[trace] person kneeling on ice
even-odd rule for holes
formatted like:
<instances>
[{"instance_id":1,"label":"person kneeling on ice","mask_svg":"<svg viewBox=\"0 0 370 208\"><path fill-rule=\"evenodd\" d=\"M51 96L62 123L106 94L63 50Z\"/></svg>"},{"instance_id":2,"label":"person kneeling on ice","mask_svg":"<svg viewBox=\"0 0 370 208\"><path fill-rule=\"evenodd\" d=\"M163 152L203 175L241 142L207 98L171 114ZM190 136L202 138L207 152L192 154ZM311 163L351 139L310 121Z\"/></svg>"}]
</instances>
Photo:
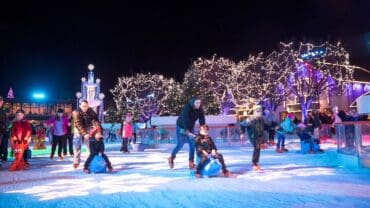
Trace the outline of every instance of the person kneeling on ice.
<instances>
[{"instance_id":1,"label":"person kneeling on ice","mask_svg":"<svg viewBox=\"0 0 370 208\"><path fill-rule=\"evenodd\" d=\"M230 176L230 173L227 169L224 160L223 155L217 152L217 148L212 139L208 134L209 128L207 125L201 125L200 128L199 132L195 139L195 143L196 153L199 158L201 158L198 165L197 164L195 175L197 178L201 177L201 171L207 163L210 157L217 159L221 163L223 175L227 177Z\"/></svg>"},{"instance_id":2,"label":"person kneeling on ice","mask_svg":"<svg viewBox=\"0 0 370 208\"><path fill-rule=\"evenodd\" d=\"M311 154L313 153L322 152L320 153L325 152L321 149L320 148L319 143L319 139L318 141L311 136L307 131L306 124L305 126L302 122L298 125L298 129L297 134L300 139L302 143L308 143L310 146L308 150L304 150L304 148L302 148L301 152L305 154L307 152ZM303 147L303 145L300 146Z\"/></svg>"},{"instance_id":3,"label":"person kneeling on ice","mask_svg":"<svg viewBox=\"0 0 370 208\"><path fill-rule=\"evenodd\" d=\"M89 167L94 157L99 155L100 154L106 163L107 169L108 167L108 172L112 172L113 168L108 158L104 153L104 144L102 134L102 128L100 124L96 119L92 120L92 130L91 130L89 135L90 137L89 142L90 154L85 163L83 171L86 173L89 173Z\"/></svg>"}]
</instances>

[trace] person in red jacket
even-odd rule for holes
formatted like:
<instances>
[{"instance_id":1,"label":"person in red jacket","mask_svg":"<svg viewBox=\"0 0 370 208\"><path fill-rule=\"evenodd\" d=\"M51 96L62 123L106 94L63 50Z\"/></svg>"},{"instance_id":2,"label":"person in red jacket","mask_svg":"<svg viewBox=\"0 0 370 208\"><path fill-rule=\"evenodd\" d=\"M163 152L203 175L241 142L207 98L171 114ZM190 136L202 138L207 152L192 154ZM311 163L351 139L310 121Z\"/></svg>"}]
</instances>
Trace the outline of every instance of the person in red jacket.
<instances>
[{"instance_id":1,"label":"person in red jacket","mask_svg":"<svg viewBox=\"0 0 370 208\"><path fill-rule=\"evenodd\" d=\"M31 140L31 136L32 130L31 125L28 120L24 120L24 111L22 110L17 110L15 119L12 123L10 142L12 150L13 150L15 159L9 167L9 171L15 171L27 169L29 166L26 153L28 149L29 144Z\"/></svg>"}]
</instances>

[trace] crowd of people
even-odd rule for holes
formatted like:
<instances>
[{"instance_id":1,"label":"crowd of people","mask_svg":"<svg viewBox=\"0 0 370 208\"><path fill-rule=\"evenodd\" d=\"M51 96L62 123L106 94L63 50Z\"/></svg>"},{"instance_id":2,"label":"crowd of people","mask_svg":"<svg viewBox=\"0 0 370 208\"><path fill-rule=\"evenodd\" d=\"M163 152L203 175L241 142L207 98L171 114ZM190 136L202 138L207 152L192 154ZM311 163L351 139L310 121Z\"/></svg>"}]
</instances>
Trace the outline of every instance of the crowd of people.
<instances>
[{"instance_id":1,"label":"crowd of people","mask_svg":"<svg viewBox=\"0 0 370 208\"><path fill-rule=\"evenodd\" d=\"M307 119L303 121L298 120L294 114L290 113L280 122L272 112L257 104L253 108L253 115L246 119L241 126L247 136L253 148L252 159L252 169L258 172L261 168L259 164L261 149L271 146L276 145L276 153L283 153L289 151L285 146L285 135L296 133L299 138L310 146L309 153L324 152L319 148L314 149L320 142L320 129L324 123L330 125L343 121L356 121L361 119L354 109L347 112L341 111L335 106L331 109L325 109L321 111L314 110L309 113ZM58 109L56 115L37 127L40 135L35 138L44 136L42 130L48 129L51 136L51 146L50 159L54 160L55 151L60 161L69 154L73 159L73 166L76 170L81 162L81 145L85 144L89 154L83 166L83 172L90 173L89 167L94 157L100 156L104 160L108 172L113 172L113 167L105 151L102 127L95 112L89 106L88 101L82 100L78 109L66 114L63 109ZM195 177L201 177L201 171L210 159L217 159L221 165L222 175L227 176L231 174L226 167L223 155L219 152L213 140L208 134L209 128L206 124L201 98L192 98L184 106L176 122L176 135L177 142L168 159L169 168L173 169L176 156L186 142L189 146L189 169L195 170ZM15 159L9 167L9 171L23 170L29 168L30 145L32 132L32 126L29 121L25 119L24 111L20 109L16 112L14 120L9 121L9 112L2 108L4 98L0 97L0 158L3 163L7 162L8 141ZM123 119L119 133L122 140L120 151L124 153L129 153L128 145L132 142L136 143L136 128L131 113L126 113ZM195 121L199 121L200 127L199 133L194 131ZM42 148L42 144L35 140L34 145ZM195 162L195 156L200 160Z\"/></svg>"}]
</instances>

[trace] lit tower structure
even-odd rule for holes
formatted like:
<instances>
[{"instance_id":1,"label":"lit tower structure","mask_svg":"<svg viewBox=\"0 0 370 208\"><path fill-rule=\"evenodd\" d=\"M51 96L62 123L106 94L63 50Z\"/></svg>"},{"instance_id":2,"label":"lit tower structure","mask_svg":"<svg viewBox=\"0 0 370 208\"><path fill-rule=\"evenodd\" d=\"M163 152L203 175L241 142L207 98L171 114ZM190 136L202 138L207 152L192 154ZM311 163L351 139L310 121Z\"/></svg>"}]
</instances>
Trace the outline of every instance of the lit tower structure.
<instances>
[{"instance_id":1,"label":"lit tower structure","mask_svg":"<svg viewBox=\"0 0 370 208\"><path fill-rule=\"evenodd\" d=\"M81 90L80 92L76 92L77 104L77 109L79 106L79 104L81 100L87 100L89 104L89 108L90 106L98 115L98 117L101 123L105 122L104 121L104 100L105 96L104 94L100 92L100 87L101 81L99 78L95 80L94 79L94 65L89 63L88 68L89 69L88 76L88 80L84 77L81 78Z\"/></svg>"}]
</instances>

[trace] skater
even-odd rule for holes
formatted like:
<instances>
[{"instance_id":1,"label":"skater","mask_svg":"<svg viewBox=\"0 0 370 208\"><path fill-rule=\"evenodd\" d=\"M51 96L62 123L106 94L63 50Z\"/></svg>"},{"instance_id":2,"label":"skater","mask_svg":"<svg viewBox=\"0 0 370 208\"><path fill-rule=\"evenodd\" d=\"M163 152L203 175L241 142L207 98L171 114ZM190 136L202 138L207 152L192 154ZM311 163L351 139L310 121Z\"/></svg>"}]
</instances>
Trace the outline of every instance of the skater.
<instances>
[{"instance_id":1,"label":"skater","mask_svg":"<svg viewBox=\"0 0 370 208\"><path fill-rule=\"evenodd\" d=\"M173 150L170 157L168 158L168 162L171 169L174 168L174 160L178 152L183 146L186 141L189 143L189 169L195 169L194 158L194 151L195 153L194 146L195 146L194 141L195 136L194 132L194 128L195 122L199 119L199 125L205 125L205 119L203 110L201 104L201 99L192 97L187 104L186 103L181 112L177 120L176 124L176 128L177 142L176 146Z\"/></svg>"},{"instance_id":2,"label":"skater","mask_svg":"<svg viewBox=\"0 0 370 208\"><path fill-rule=\"evenodd\" d=\"M45 142L45 130L43 126L39 122L36 126L36 133L34 139L34 144L33 149L36 150L42 149L46 149Z\"/></svg>"},{"instance_id":3,"label":"skater","mask_svg":"<svg viewBox=\"0 0 370 208\"><path fill-rule=\"evenodd\" d=\"M3 164L4 163L7 161L8 147L9 129L9 118L8 120L9 110L7 109L3 109L3 105L4 101L3 102L3 97L0 96L0 158ZM0 166L1 168L1 164Z\"/></svg>"},{"instance_id":4,"label":"skater","mask_svg":"<svg viewBox=\"0 0 370 208\"><path fill-rule=\"evenodd\" d=\"M28 163L27 152L30 151L29 148L29 144L31 141L31 137L32 129L31 125L28 120L24 120L24 111L22 110L17 110L15 117L15 121L12 122L10 141L11 148L14 153L14 158L15 158L11 165L9 167L9 171L15 171L24 170L28 168L29 168L30 164Z\"/></svg>"},{"instance_id":5,"label":"skater","mask_svg":"<svg viewBox=\"0 0 370 208\"><path fill-rule=\"evenodd\" d=\"M285 119L281 122L279 126L276 127L277 131L276 132L277 136L276 151L278 153L283 153L288 151L289 150L285 148L285 138L284 134L289 133L293 133L293 131L296 127L296 126L293 122L295 116L291 113L289 113Z\"/></svg>"},{"instance_id":6,"label":"skater","mask_svg":"<svg viewBox=\"0 0 370 208\"><path fill-rule=\"evenodd\" d=\"M138 120L134 120L133 123L133 144L136 144L137 138L137 131L139 128L138 124Z\"/></svg>"},{"instance_id":7,"label":"skater","mask_svg":"<svg viewBox=\"0 0 370 208\"><path fill-rule=\"evenodd\" d=\"M265 115L264 119L267 125L268 137L268 145L275 145L274 139L275 135L275 127L277 126L278 122L273 112L267 109L264 111Z\"/></svg>"},{"instance_id":8,"label":"skater","mask_svg":"<svg viewBox=\"0 0 370 208\"><path fill-rule=\"evenodd\" d=\"M90 151L89 146L89 140L90 136L89 134L92 128L92 121L94 120L98 120L97 114L90 108L87 100L82 100L80 104L80 108L78 112L78 114L74 121L75 126L74 126L78 131L78 132L81 136L83 142L85 142L88 151ZM81 154L75 156L76 160L80 161L80 158Z\"/></svg>"},{"instance_id":9,"label":"skater","mask_svg":"<svg viewBox=\"0 0 370 208\"><path fill-rule=\"evenodd\" d=\"M264 139L264 130L266 126L265 122L262 116L262 107L259 105L254 105L253 108L253 117L247 119L247 129L250 141L253 147L252 166L253 170L258 171L260 170L259 162L261 145Z\"/></svg>"},{"instance_id":10,"label":"skater","mask_svg":"<svg viewBox=\"0 0 370 208\"><path fill-rule=\"evenodd\" d=\"M68 114L68 120L69 124L67 128L67 132L65 138L66 136L66 142L64 143L63 152L64 155L67 155L68 152L72 158L74 154L73 149L73 139L72 126L72 114L70 111Z\"/></svg>"},{"instance_id":11,"label":"skater","mask_svg":"<svg viewBox=\"0 0 370 208\"><path fill-rule=\"evenodd\" d=\"M101 155L106 163L108 170L108 172L112 172L113 170L112 166L108 158L104 153L104 144L102 134L102 128L100 124L97 120L93 120L92 123L92 128L89 135L89 140L90 154L86 161L85 162L83 171L86 173L89 173L89 166L92 160L96 155L101 154Z\"/></svg>"},{"instance_id":12,"label":"skater","mask_svg":"<svg viewBox=\"0 0 370 208\"><path fill-rule=\"evenodd\" d=\"M52 138L52 147L50 157L51 160L53 160L55 151L57 146L58 146L58 160L63 160L62 152L66 142L66 139L67 129L70 124L67 117L64 114L64 110L60 108L57 110L57 114L49 119L46 124L47 126L51 126L53 135Z\"/></svg>"},{"instance_id":13,"label":"skater","mask_svg":"<svg viewBox=\"0 0 370 208\"><path fill-rule=\"evenodd\" d=\"M77 110L73 110L75 111L72 111L71 124L71 131L73 139L73 157L74 157L73 161L73 165L74 169L77 169L81 161L81 153L82 139L80 134L77 128L76 129L76 124L75 122L77 121L79 113Z\"/></svg>"},{"instance_id":14,"label":"skater","mask_svg":"<svg viewBox=\"0 0 370 208\"><path fill-rule=\"evenodd\" d=\"M120 132L122 139L122 141L120 151L124 153L129 153L128 146L128 144L132 137L133 126L132 123L132 118L130 113L127 113L121 126Z\"/></svg>"},{"instance_id":15,"label":"skater","mask_svg":"<svg viewBox=\"0 0 370 208\"><path fill-rule=\"evenodd\" d=\"M198 165L197 164L195 175L197 178L201 177L201 170L203 169L206 162L210 157L217 159L221 163L223 175L227 177L230 176L230 172L227 169L225 164L224 159L222 154L218 153L217 148L212 139L208 134L209 128L207 125L203 125L201 126L200 127L199 132L195 139L195 144L196 152L198 157L201 158Z\"/></svg>"}]
</instances>

